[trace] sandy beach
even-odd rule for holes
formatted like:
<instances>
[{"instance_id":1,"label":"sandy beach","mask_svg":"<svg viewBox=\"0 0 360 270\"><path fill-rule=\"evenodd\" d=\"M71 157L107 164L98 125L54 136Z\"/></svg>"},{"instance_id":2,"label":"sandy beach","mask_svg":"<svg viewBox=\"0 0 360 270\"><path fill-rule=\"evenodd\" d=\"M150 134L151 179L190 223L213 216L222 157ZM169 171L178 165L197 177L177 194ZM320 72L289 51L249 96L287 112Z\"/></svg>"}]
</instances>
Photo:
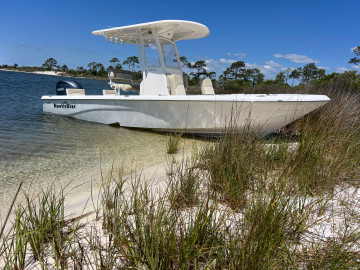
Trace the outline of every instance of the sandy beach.
<instances>
[{"instance_id":1,"label":"sandy beach","mask_svg":"<svg viewBox=\"0 0 360 270\"><path fill-rule=\"evenodd\" d=\"M131 180L138 179L140 178L142 183L151 183L151 187L155 189L159 188L160 189L165 188L168 177L167 173L168 169L168 165L166 163L162 163L149 167L145 168L135 171L129 175L123 177L128 180L130 184ZM89 213L95 213L94 205L100 204L98 200L101 198L101 193L100 189L96 189L89 194L84 195L79 198L73 198L67 201L66 200L65 213L68 218L75 218L84 214ZM92 214L88 219L94 218ZM178 159L182 158L178 155Z\"/></svg>"},{"instance_id":2,"label":"sandy beach","mask_svg":"<svg viewBox=\"0 0 360 270\"><path fill-rule=\"evenodd\" d=\"M66 219L73 219L85 215L83 222L88 223L88 222L93 223L95 219L95 210L94 205L99 205L101 198L101 192L99 188L94 188L94 190L86 194L79 197L75 197L66 198L65 205L65 213ZM135 171L131 174L123 177L124 179L128 179L130 184L130 181L140 177L140 178L143 183L147 182L152 183L152 187L156 188L165 186L168 175L167 174L167 163L162 163L157 165L142 169L142 170ZM20 203L18 199L13 208L9 219L6 224L5 229L5 233L11 228L13 223L14 217L14 208ZM3 216L1 217L0 222L0 228L2 227L5 221L5 211Z\"/></svg>"},{"instance_id":3,"label":"sandy beach","mask_svg":"<svg viewBox=\"0 0 360 270\"><path fill-rule=\"evenodd\" d=\"M336 238L341 234L345 234L352 231L356 232L358 228L355 217L360 217L360 190L352 185L335 185L333 195L329 194L329 198L319 204L317 197L300 197L300 201L308 206L311 212L307 213L309 217L308 224L309 228L303 232L302 240L295 247L300 250L305 249L313 249L314 241L319 243ZM94 253L91 242L95 238L99 249L105 249L114 243L110 237L111 233L105 228L110 209L104 209L106 204L104 200L109 195L108 199L113 200L115 186L119 184L119 171L109 171L104 173L106 179L110 179L110 175L114 176L114 182L108 182L112 188L108 189L103 187L95 189L90 193L76 198L65 199L64 215L67 222L79 227L77 234L81 235L82 247L87 253L87 262L83 269L90 269L98 264L96 252ZM141 195L143 200L150 200L146 203L141 201L140 209L151 216L164 204L168 204L169 193L163 191L169 191L171 176L181 168L187 170L192 167L182 165L191 160L196 160L196 156L192 150L182 148L176 155L167 155L167 162L136 170L123 178L123 197L119 200L131 202L134 198L137 189L140 193L143 187L147 195ZM216 202L212 198L210 202L212 222L231 228L235 232L239 230L236 224L243 224L246 220L246 215L241 211L236 211L220 201ZM191 205L178 209L179 222L185 226L196 220L196 214L204 207L201 203L197 205ZM199 200L206 200L207 186L200 186ZM13 215L6 225L5 232L11 229L14 217ZM202 171L200 181L208 181L206 171ZM32 261L31 266L35 269L41 269L40 263ZM290 143L288 148L291 152L296 151L297 145ZM48 265L54 265L55 261L50 255L47 260ZM301 211L302 205L288 206L293 207L295 212ZM154 210L147 210L148 202L154 203ZM128 218L136 218L137 214L131 213ZM31 262L31 252L26 257L27 261ZM122 265L122 259L118 258L117 263ZM267 149L275 145L266 145ZM357 248L350 247L357 253ZM135 224L131 220L128 225ZM191 166L197 166L195 161ZM246 194L250 199L252 194ZM202 215L206 216L208 209ZM140 185L134 186L135 181ZM175 177L175 181L179 181L179 178ZM220 232L222 227L217 227ZM105 195L109 190L113 190Z\"/></svg>"},{"instance_id":4,"label":"sandy beach","mask_svg":"<svg viewBox=\"0 0 360 270\"><path fill-rule=\"evenodd\" d=\"M52 71L34 71L36 72L32 72L36 74L51 75L54 76L58 76L62 75L62 76L64 75L60 73L62 72Z\"/></svg>"},{"instance_id":5,"label":"sandy beach","mask_svg":"<svg viewBox=\"0 0 360 270\"><path fill-rule=\"evenodd\" d=\"M84 222L89 222L94 221L95 211L94 205L100 205L101 193L99 185L93 187L92 190L83 195L82 186L81 185L70 191L66 189L63 191L70 192L66 195L65 206L65 215L67 219L73 219L88 213ZM147 167L133 167L128 174L122 177L127 180L128 186L127 188L130 189L130 183L136 179L141 181L143 183L149 183L154 192L158 189L164 189L167 183L169 166L168 162L163 162ZM177 154L171 155L172 162L180 162L190 158L194 144L198 145L202 142L191 140L183 140L181 149ZM100 173L106 178L108 177L110 172L115 175L119 176L119 170L122 170L121 167L115 166L115 170L113 171L111 164L104 164L105 171ZM18 204L22 203L23 196L19 195L12 210L12 213L5 227L5 232L11 228L14 218L14 210ZM2 209L0 220L0 229L4 223L7 212ZM94 172L91 174L85 174L88 179L95 177ZM162 161L170 157L170 156L166 157L165 152ZM20 193L25 192L24 187ZM95 169L96 173L99 169ZM79 188L79 192L75 191ZM100 177L99 173L97 177Z\"/></svg>"},{"instance_id":6,"label":"sandy beach","mask_svg":"<svg viewBox=\"0 0 360 270\"><path fill-rule=\"evenodd\" d=\"M17 72L27 73L34 74L46 75L55 76L72 77L73 77L63 72L55 71L33 71L33 72L18 70L12 69L8 69L0 68L0 70L4 71ZM83 77L76 77L79 78L85 78Z\"/></svg>"}]
</instances>

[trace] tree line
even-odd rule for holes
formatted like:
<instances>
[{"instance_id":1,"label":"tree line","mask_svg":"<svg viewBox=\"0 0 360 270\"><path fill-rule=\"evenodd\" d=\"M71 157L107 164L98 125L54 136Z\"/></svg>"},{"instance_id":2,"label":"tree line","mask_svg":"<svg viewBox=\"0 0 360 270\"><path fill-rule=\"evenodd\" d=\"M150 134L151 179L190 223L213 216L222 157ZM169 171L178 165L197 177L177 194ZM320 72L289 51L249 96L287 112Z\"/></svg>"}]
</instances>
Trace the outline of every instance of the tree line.
<instances>
[{"instance_id":1,"label":"tree line","mask_svg":"<svg viewBox=\"0 0 360 270\"><path fill-rule=\"evenodd\" d=\"M88 70L82 66L78 67L74 70L75 69L68 69L67 65L59 66L54 58L50 58L46 60L42 66L43 69L48 70L55 70L65 72L71 75L87 75L87 74L95 76L103 77L107 77L108 71L115 69L123 69L123 66L127 66L128 70L135 71L139 64L138 57L134 56L130 56L121 64L119 59L115 57L109 60L110 65L106 69L103 64L95 62L90 62L87 66Z\"/></svg>"},{"instance_id":2,"label":"tree line","mask_svg":"<svg viewBox=\"0 0 360 270\"><path fill-rule=\"evenodd\" d=\"M186 57L180 57L183 66L193 70L193 71L189 73L189 85L197 85L200 79L209 78L217 85L217 88L221 88L224 90L231 90L261 86L275 85L282 86L294 86L296 80L301 85L308 85L313 83L322 84L324 85L335 80L342 80L351 83L357 91L360 91L360 75L355 71L346 71L342 73L333 72L333 73L327 75L325 70L316 66L315 63L310 63L294 69L288 68L281 71L276 75L274 79L269 79L265 80L265 77L258 68L247 68L245 62L241 61L237 61L233 63L221 74L215 80L216 72L208 72L206 68L206 61L197 61L192 64L187 61ZM360 67L360 45L353 50L356 56L356 57L350 59L349 63Z\"/></svg>"},{"instance_id":3,"label":"tree line","mask_svg":"<svg viewBox=\"0 0 360 270\"><path fill-rule=\"evenodd\" d=\"M19 66L15 63L13 66L5 65L0 65L0 68L8 68L15 69L21 71L33 72L34 71L53 71L62 72L67 74L73 76L107 77L110 70L117 69L122 69L124 67L131 71L135 71L138 67L139 61L137 56L131 56L121 63L118 58L114 58L110 59L109 64L106 68L102 63L90 62L87 67L80 66L75 69L71 69L66 65L59 65L57 61L53 58L49 58L45 60L41 67L32 66Z\"/></svg>"},{"instance_id":4,"label":"tree line","mask_svg":"<svg viewBox=\"0 0 360 270\"><path fill-rule=\"evenodd\" d=\"M276 75L274 79L269 79L265 80L265 77L258 68L247 68L245 62L241 61L237 61L233 63L221 74L216 78L216 73L208 70L205 60L197 61L193 63L189 62L185 56L181 56L180 60L182 68L188 70L189 74L184 73L189 79L189 85L198 85L200 80L206 78L210 78L216 85L224 90L228 90L246 88L262 85L277 85L294 86L295 80L300 84L306 85L313 82L322 83L338 78L342 78L358 85L357 88L360 92L360 75L355 71L346 71L343 73L338 73L334 72L330 74L326 74L325 70L317 67L314 62L295 69L288 68L281 71ZM117 58L113 58L109 60L109 64L106 68L102 63L90 62L86 67L80 66L75 69L70 69L65 65L60 66L54 58L47 58L41 67L19 67L16 63L12 66L2 65L1 68L10 68L28 71L35 71L39 70L50 71L58 71L66 73L72 76L84 76L107 77L110 70L117 69L123 69L124 67L129 70L138 72L138 77L141 78L141 72L138 71L139 65L139 60L137 56L131 56L122 62ZM360 46L353 49L355 57L351 58L348 63L353 64L360 67Z\"/></svg>"}]
</instances>

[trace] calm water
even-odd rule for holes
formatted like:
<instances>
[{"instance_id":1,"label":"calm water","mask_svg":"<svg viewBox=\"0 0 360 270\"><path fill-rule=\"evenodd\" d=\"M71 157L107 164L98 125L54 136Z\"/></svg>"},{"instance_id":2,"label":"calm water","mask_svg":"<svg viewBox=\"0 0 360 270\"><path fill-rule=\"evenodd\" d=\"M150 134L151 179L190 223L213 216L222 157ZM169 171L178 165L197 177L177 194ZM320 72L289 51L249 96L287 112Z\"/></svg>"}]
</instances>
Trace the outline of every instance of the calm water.
<instances>
[{"instance_id":1,"label":"calm water","mask_svg":"<svg viewBox=\"0 0 360 270\"><path fill-rule=\"evenodd\" d=\"M99 184L101 170L108 171L113 163L115 169L123 166L127 174L133 168L137 168L154 165L165 160L166 143L168 139L166 135L155 133L108 126L55 115L43 114L41 96L55 93L55 84L63 77L15 72L0 71L0 213L3 217L20 182L25 180L23 188L35 191L40 187L45 187L55 180L63 185L71 182L70 187L81 185L76 191L70 192L69 196L84 194L91 190L91 182ZM86 94L101 94L101 89L108 89L107 81L84 79L77 79L86 90Z\"/></svg>"}]
</instances>

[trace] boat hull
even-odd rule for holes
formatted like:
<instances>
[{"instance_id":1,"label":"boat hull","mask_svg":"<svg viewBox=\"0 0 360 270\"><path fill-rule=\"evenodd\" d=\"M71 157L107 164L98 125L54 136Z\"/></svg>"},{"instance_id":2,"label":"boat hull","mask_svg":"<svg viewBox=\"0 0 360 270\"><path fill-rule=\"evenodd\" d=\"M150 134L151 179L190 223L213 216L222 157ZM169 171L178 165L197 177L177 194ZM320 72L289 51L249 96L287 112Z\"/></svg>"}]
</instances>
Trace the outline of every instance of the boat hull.
<instances>
[{"instance_id":1,"label":"boat hull","mask_svg":"<svg viewBox=\"0 0 360 270\"><path fill-rule=\"evenodd\" d=\"M42 96L43 112L69 116L83 120L107 124L118 124L122 127L142 128L159 131L182 132L211 136L221 135L229 125L240 130L251 130L260 135L276 132L280 128L293 121L325 104L330 100L327 96L317 95L241 95L195 96Z\"/></svg>"}]
</instances>

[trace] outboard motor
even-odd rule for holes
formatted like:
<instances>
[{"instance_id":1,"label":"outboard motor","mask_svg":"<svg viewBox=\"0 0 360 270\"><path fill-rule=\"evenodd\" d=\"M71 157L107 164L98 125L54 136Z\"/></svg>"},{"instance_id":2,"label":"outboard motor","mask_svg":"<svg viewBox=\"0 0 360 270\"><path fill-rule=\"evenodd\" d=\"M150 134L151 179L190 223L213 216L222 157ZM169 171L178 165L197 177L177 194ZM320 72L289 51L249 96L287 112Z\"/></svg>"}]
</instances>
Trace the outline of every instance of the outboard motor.
<instances>
[{"instance_id":1,"label":"outboard motor","mask_svg":"<svg viewBox=\"0 0 360 270\"><path fill-rule=\"evenodd\" d=\"M79 82L75 81L73 81L61 80L57 82L56 87L56 95L66 95L66 89L83 89L82 85Z\"/></svg>"}]
</instances>

